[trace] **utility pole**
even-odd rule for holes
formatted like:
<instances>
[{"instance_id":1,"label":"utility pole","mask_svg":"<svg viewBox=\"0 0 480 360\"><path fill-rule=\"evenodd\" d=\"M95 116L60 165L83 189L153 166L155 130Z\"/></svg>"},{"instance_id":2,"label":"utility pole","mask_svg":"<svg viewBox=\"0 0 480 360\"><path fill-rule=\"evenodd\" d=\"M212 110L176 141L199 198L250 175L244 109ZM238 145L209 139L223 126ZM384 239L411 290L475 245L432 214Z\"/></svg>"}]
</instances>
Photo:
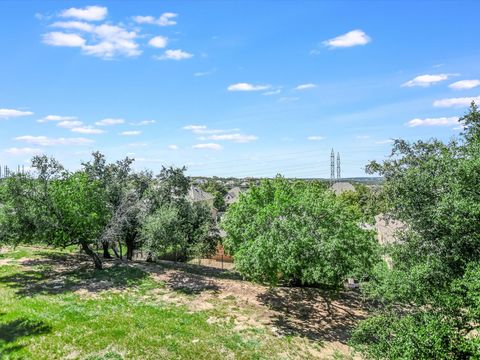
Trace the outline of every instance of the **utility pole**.
<instances>
[{"instance_id":1,"label":"utility pole","mask_svg":"<svg viewBox=\"0 0 480 360\"><path fill-rule=\"evenodd\" d=\"M332 147L331 154L331 170L330 183L332 186L335 181L335 156L333 148Z\"/></svg>"},{"instance_id":2,"label":"utility pole","mask_svg":"<svg viewBox=\"0 0 480 360\"><path fill-rule=\"evenodd\" d=\"M338 151L337 156L337 180L340 180L341 176L341 166L340 155Z\"/></svg>"}]
</instances>

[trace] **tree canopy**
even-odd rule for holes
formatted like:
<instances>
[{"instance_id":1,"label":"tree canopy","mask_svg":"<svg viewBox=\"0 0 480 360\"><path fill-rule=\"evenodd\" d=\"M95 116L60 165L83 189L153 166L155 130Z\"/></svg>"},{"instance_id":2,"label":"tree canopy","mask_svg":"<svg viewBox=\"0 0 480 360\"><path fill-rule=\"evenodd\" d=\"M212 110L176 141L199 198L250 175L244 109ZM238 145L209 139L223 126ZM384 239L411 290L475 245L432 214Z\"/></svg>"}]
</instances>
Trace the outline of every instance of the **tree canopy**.
<instances>
[{"instance_id":1,"label":"tree canopy","mask_svg":"<svg viewBox=\"0 0 480 360\"><path fill-rule=\"evenodd\" d=\"M317 184L302 182L290 182L280 176L272 180L264 180L260 186L252 188L236 203L230 206L221 225L227 234L224 244L227 250L234 255L237 270L249 278L271 284L282 282L310 285L320 285L337 286L350 277L361 279L367 277L376 258L376 245L373 232L360 228L361 215L357 207L349 204Z\"/></svg>"}]
</instances>

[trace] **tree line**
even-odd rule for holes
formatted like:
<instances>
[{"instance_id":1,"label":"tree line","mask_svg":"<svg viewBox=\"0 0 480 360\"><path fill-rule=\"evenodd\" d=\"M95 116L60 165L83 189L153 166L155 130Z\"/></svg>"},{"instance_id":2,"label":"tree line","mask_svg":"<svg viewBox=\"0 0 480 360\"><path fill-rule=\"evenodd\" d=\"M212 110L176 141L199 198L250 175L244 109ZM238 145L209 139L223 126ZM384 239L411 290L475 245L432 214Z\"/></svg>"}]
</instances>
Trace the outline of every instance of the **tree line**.
<instances>
[{"instance_id":1,"label":"tree line","mask_svg":"<svg viewBox=\"0 0 480 360\"><path fill-rule=\"evenodd\" d=\"M139 248L146 252L148 260L174 252L179 259L195 256L206 256L214 251L218 242L218 232L209 210L205 205L189 201L187 195L190 183L185 174L185 168L164 167L156 177L150 172L133 172L132 167L133 159L128 158L108 164L104 155L95 151L90 161L82 163L80 170L72 172L65 169L56 159L45 156L35 156L32 160L32 172L15 174L1 181L0 186L0 243L5 244L43 244L58 247L79 246L92 260L97 269L102 269L102 260L95 248L101 244L104 258L111 258L110 250L126 248L126 258L131 261Z\"/></svg>"}]
</instances>

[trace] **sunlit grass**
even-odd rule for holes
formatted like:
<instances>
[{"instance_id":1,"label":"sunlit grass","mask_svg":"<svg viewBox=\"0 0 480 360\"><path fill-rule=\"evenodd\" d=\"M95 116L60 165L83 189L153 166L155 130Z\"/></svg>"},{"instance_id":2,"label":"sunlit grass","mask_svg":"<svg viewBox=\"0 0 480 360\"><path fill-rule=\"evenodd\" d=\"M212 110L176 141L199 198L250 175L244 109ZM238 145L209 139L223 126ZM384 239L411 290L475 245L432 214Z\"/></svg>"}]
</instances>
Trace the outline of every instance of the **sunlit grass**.
<instances>
[{"instance_id":1,"label":"sunlit grass","mask_svg":"<svg viewBox=\"0 0 480 360\"><path fill-rule=\"evenodd\" d=\"M291 338L273 336L263 327L255 327L239 330L234 328L234 321L212 323L207 320L213 316L217 318L228 317L228 308L218 302L213 310L191 311L184 305L162 302L156 295L171 291L162 283L156 281L140 268L118 264L101 271L93 270L91 265L59 270L54 261L62 258L68 265L71 255L66 252L60 252L23 248L3 253L2 258L12 260L6 265L0 266L0 358L5 359L226 359L259 359L288 358L296 353L297 345ZM25 258L38 260L27 265L18 261ZM89 291L78 291L84 284ZM184 297L194 295L177 294Z\"/></svg>"}]
</instances>

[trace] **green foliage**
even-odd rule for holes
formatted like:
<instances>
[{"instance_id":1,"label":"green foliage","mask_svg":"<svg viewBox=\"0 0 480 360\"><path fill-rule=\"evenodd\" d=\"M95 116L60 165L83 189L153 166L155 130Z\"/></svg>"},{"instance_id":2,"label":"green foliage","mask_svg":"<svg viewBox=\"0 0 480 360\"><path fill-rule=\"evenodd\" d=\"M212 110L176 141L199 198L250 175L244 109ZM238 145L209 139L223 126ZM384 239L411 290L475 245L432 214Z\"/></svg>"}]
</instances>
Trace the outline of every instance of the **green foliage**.
<instances>
[{"instance_id":1,"label":"green foliage","mask_svg":"<svg viewBox=\"0 0 480 360\"><path fill-rule=\"evenodd\" d=\"M383 188L367 186L363 184L355 184L355 191L346 191L339 195L343 200L354 206L358 206L363 216L364 221L370 223L374 223L376 215L387 212L387 209L385 201L385 195L382 189Z\"/></svg>"},{"instance_id":2,"label":"green foliage","mask_svg":"<svg viewBox=\"0 0 480 360\"><path fill-rule=\"evenodd\" d=\"M220 211L224 211L226 206L224 198L228 191L224 184L220 182L219 183L215 177L213 179L209 179L204 183L200 185L201 189L211 194L215 197L214 200L214 207Z\"/></svg>"},{"instance_id":3,"label":"green foliage","mask_svg":"<svg viewBox=\"0 0 480 360\"><path fill-rule=\"evenodd\" d=\"M478 264L480 260L480 181L478 175L480 171L480 117L476 106L472 104L469 113L461 118L465 131L462 138L445 144L437 140L415 142L411 144L403 140L395 140L391 158L381 164L373 162L369 165L370 171L379 173L385 177L384 188L388 204L394 217L408 223L408 230L403 233L399 243L384 249L394 264L392 270L383 265L378 265L364 290L370 297L381 301L385 309L359 326L351 339L354 347L368 357L376 359L455 359L480 358L480 344L478 340L480 275Z\"/></svg>"},{"instance_id":4,"label":"green foliage","mask_svg":"<svg viewBox=\"0 0 480 360\"><path fill-rule=\"evenodd\" d=\"M158 257L171 253L175 253L175 259L185 259L195 256L205 256L213 253L218 242L218 235L215 224L209 209L200 203L192 203L186 199L189 186L189 182L184 173L185 169L163 168L158 178L158 182L148 190L150 201L149 212L144 214L140 231L144 244L145 249L151 254Z\"/></svg>"},{"instance_id":5,"label":"green foliage","mask_svg":"<svg viewBox=\"0 0 480 360\"><path fill-rule=\"evenodd\" d=\"M372 232L362 230L359 226L361 216L357 207L350 205L322 187L315 184L300 182L292 183L279 177L273 180L265 180L260 186L250 189L240 200L229 208L221 225L228 234L224 244L228 251L234 255L237 270L249 278L271 284L276 284L281 281L305 284L317 284L337 286L349 277L361 279L368 275L376 258L376 246Z\"/></svg>"}]
</instances>

